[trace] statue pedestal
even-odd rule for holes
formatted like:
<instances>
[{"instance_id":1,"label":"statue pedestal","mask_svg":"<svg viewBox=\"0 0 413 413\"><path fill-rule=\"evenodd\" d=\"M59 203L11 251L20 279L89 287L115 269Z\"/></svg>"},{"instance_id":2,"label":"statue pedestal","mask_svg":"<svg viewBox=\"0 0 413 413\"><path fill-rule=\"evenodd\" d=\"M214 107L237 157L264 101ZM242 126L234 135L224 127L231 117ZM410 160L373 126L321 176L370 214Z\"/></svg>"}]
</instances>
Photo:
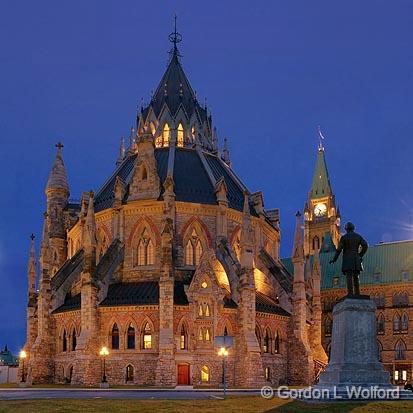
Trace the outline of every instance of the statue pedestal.
<instances>
[{"instance_id":1,"label":"statue pedestal","mask_svg":"<svg viewBox=\"0 0 413 413\"><path fill-rule=\"evenodd\" d=\"M382 364L379 360L376 333L375 302L369 299L353 297L355 298L346 298L335 306L333 310L333 326L330 361L326 369L320 376L318 387L332 387L343 388L348 386L367 387L375 386L382 387L391 387L389 373L384 370Z\"/></svg>"}]
</instances>

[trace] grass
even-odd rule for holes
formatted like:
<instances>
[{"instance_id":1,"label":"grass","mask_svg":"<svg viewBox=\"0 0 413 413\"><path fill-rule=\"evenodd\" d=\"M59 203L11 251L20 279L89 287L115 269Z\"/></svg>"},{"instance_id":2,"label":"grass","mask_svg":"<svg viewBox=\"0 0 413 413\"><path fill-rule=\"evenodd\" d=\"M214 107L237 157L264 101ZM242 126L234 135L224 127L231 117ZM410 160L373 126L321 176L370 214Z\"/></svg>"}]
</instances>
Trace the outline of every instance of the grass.
<instances>
[{"instance_id":1,"label":"grass","mask_svg":"<svg viewBox=\"0 0 413 413\"><path fill-rule=\"evenodd\" d=\"M360 403L356 402L348 403L305 403L291 400L284 400L276 398L268 400L255 396L231 396L226 400L150 400L130 399L126 400L102 399L50 399L30 400L0 401L0 413L29 413L33 412L50 413L70 413L74 412L101 413L151 413L155 412L166 413L180 412L215 413L229 412L242 413L256 413L260 412L271 413L333 413L350 412L354 413L365 412L382 412L386 413L409 412L413 411L413 402L382 402Z\"/></svg>"}]
</instances>

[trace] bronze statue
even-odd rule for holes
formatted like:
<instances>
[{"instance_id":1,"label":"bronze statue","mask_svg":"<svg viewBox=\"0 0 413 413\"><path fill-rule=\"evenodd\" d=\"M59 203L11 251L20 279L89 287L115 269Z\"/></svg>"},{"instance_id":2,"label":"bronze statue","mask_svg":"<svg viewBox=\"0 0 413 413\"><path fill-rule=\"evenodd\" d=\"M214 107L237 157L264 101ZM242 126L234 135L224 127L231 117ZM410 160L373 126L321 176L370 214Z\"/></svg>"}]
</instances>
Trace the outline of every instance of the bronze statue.
<instances>
[{"instance_id":1,"label":"bronze statue","mask_svg":"<svg viewBox=\"0 0 413 413\"><path fill-rule=\"evenodd\" d=\"M348 296L360 296L359 281L359 275L362 270L363 272L362 259L368 248L368 244L362 237L362 236L354 232L355 226L351 222L347 222L345 226L346 234L341 237L339 244L334 257L330 262L330 264L336 262L341 252L343 251L342 267L342 273L346 276Z\"/></svg>"}]
</instances>

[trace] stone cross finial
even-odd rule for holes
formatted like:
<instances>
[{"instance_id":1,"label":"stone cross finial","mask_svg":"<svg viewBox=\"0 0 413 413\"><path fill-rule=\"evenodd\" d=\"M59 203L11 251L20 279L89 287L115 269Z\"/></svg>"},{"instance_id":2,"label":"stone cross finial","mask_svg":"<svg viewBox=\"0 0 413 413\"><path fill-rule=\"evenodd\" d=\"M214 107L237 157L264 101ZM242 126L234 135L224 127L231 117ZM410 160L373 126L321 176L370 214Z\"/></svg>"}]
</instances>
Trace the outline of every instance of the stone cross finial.
<instances>
[{"instance_id":1,"label":"stone cross finial","mask_svg":"<svg viewBox=\"0 0 413 413\"><path fill-rule=\"evenodd\" d=\"M58 148L58 150L60 150L65 146L60 142L59 141L56 145L55 144L56 148Z\"/></svg>"},{"instance_id":2,"label":"stone cross finial","mask_svg":"<svg viewBox=\"0 0 413 413\"><path fill-rule=\"evenodd\" d=\"M30 237L31 241L34 241L35 237L36 236L32 233Z\"/></svg>"}]
</instances>

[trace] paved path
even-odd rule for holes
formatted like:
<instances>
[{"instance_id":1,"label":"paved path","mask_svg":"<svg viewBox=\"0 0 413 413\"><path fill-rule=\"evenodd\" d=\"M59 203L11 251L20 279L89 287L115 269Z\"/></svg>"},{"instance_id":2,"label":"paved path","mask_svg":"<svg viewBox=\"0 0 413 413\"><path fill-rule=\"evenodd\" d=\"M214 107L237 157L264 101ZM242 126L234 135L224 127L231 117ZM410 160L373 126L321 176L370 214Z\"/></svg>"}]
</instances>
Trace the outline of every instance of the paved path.
<instances>
[{"instance_id":1,"label":"paved path","mask_svg":"<svg viewBox=\"0 0 413 413\"><path fill-rule=\"evenodd\" d=\"M0 400L16 400L39 399L60 399L64 398L77 399L166 399L207 399L222 398L223 392L219 390L208 391L200 390L161 390L127 389L0 389ZM230 391L229 394L234 395L259 395L260 391L246 391L240 390L238 391Z\"/></svg>"}]
</instances>

